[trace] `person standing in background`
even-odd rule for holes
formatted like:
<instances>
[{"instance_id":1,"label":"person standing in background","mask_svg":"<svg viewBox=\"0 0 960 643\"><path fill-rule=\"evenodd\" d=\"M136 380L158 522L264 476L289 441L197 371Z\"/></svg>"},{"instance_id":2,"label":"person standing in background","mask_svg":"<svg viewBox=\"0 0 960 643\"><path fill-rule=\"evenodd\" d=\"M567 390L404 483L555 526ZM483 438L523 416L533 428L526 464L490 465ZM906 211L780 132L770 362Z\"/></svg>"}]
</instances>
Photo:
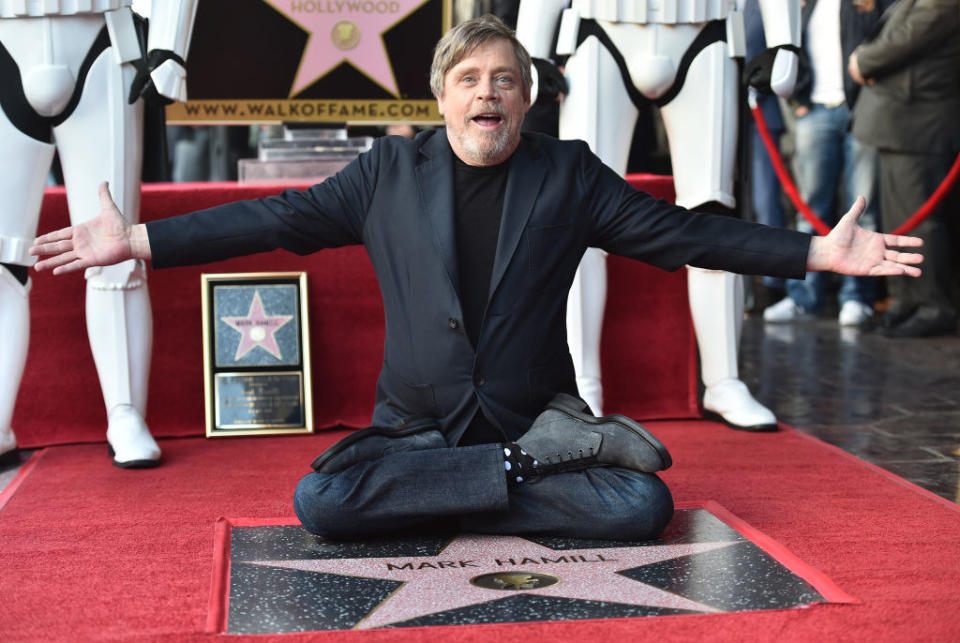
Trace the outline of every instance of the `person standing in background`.
<instances>
[{"instance_id":1,"label":"person standing in background","mask_svg":"<svg viewBox=\"0 0 960 643\"><path fill-rule=\"evenodd\" d=\"M853 134L859 141L878 147L881 191L881 214L884 231L893 231L915 212L942 182L960 148L960 76L960 7L956 0L902 0L885 16L877 35L854 50L847 65L852 79L864 86L854 115ZM911 233L925 240L926 267L921 278L911 284L893 277L886 282L892 302L883 320L884 332L889 337L917 337L957 333L957 310L951 299L949 234L944 220L947 215L942 205Z\"/></svg>"},{"instance_id":2,"label":"person standing in background","mask_svg":"<svg viewBox=\"0 0 960 643\"><path fill-rule=\"evenodd\" d=\"M878 209L877 186L877 154L875 149L854 137L850 131L851 112L857 100L860 87L846 71L846 61L852 51L869 35L893 0L807 0L801 13L803 36L797 85L791 100L795 110L795 173L802 198L821 219L828 223L834 223L837 204L846 205L859 195L866 197L868 207L861 221L866 228L875 229ZM786 285L787 297L764 310L764 321L771 323L789 322L811 318L823 311L829 273L809 273L804 280L789 280ZM876 293L875 278L844 276L838 296L840 308L838 320L841 326L860 326L871 320ZM798 216L797 230L812 232L812 224Z\"/></svg>"}]
</instances>

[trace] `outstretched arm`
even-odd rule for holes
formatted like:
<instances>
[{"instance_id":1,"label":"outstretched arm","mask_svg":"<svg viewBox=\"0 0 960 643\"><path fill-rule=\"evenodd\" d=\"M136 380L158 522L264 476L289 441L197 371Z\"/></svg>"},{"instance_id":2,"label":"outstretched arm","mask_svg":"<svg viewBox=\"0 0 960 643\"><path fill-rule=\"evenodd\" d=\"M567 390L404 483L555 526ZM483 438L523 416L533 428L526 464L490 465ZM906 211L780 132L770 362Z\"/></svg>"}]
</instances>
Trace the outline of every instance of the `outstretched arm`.
<instances>
[{"instance_id":1,"label":"outstretched arm","mask_svg":"<svg viewBox=\"0 0 960 643\"><path fill-rule=\"evenodd\" d=\"M38 237L29 251L31 255L46 257L35 265L37 271L53 268L53 274L62 274L92 267L112 265L130 259L148 260L152 257L145 224L130 225L113 202L107 183L103 182L98 187L102 211L94 218L81 224L61 229Z\"/></svg>"},{"instance_id":2,"label":"outstretched arm","mask_svg":"<svg viewBox=\"0 0 960 643\"><path fill-rule=\"evenodd\" d=\"M916 265L922 263L923 257L920 253L901 252L897 249L919 247L924 243L920 238L873 232L859 226L858 221L866 206L865 199L861 195L829 234L824 237L814 237L811 241L806 267L810 271L827 271L856 276L883 276L904 275L916 277L922 273Z\"/></svg>"}]
</instances>

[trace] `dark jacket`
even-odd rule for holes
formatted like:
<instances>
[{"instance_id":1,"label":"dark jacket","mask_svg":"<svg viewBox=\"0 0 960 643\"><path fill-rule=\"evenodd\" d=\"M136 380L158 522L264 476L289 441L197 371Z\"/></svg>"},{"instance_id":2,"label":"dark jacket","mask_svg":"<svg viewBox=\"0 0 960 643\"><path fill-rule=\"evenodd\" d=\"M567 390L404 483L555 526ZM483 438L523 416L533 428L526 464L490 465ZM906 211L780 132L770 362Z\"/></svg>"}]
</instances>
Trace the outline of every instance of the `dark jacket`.
<instances>
[{"instance_id":1,"label":"dark jacket","mask_svg":"<svg viewBox=\"0 0 960 643\"><path fill-rule=\"evenodd\" d=\"M858 139L882 149L918 153L956 154L960 149L960 20L960 4L955 0L902 0L886 16L877 36L864 44L857 51L858 66L863 77L876 83L864 87L854 113L853 132Z\"/></svg>"},{"instance_id":2,"label":"dark jacket","mask_svg":"<svg viewBox=\"0 0 960 643\"><path fill-rule=\"evenodd\" d=\"M280 248L303 254L331 247L363 243L376 272L384 303L386 332L383 365L378 381L373 423L390 427L406 416L427 413L440 420L450 444L455 444L480 406L511 440L518 438L558 392L576 393L573 364L566 344L565 315L567 293L585 248L595 246L673 271L688 263L738 272L757 272L786 277L803 277L810 236L735 220L728 217L697 214L637 191L598 159L582 141L561 141L540 134L525 134L510 163L499 238L487 304L475 351L463 328L454 229L453 154L444 129L423 132L412 141L395 136L378 139L373 148L336 175L304 191L289 190L264 200L242 201L183 216L147 223L154 267L200 263Z\"/></svg>"},{"instance_id":3,"label":"dark jacket","mask_svg":"<svg viewBox=\"0 0 960 643\"><path fill-rule=\"evenodd\" d=\"M841 45L845 99L847 106L852 109L856 102L861 87L847 73L847 62L854 49L875 32L882 15L897 0L840 0L840 13ZM802 40L798 76L791 102L797 106L810 106L813 83L813 72L809 52L806 46L807 28L817 0L806 0L803 6L801 16L801 28Z\"/></svg>"}]
</instances>

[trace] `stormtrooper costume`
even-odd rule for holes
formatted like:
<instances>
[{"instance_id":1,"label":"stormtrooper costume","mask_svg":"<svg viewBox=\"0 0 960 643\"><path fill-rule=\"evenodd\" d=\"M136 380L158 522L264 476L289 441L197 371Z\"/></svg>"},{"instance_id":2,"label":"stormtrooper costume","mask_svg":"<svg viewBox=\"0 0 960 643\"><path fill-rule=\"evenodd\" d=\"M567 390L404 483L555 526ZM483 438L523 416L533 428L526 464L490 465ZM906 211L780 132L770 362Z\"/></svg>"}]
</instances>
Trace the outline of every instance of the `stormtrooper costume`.
<instances>
[{"instance_id":1,"label":"stormtrooper costume","mask_svg":"<svg viewBox=\"0 0 960 643\"><path fill-rule=\"evenodd\" d=\"M745 56L744 21L733 0L574 0L571 7L563 11L555 53L570 56L563 71L570 89L560 106L559 138L582 138L603 161L620 174L625 174L631 137L640 104L647 100L658 105L669 141L677 204L690 209L733 214L740 78L735 58ZM687 267L691 314L699 348L705 410L734 428L746 430L776 430L775 415L754 399L738 375L738 348L744 310L742 277L731 273ZM600 367L600 338L606 294L606 268L604 252L590 248L584 257L569 295L567 316L568 337L580 393L596 414L602 414L602 391ZM760 0L770 64L769 89L782 97L791 94L796 77L800 36L800 0ZM550 58L556 21L567 0L522 0L516 34L534 58Z\"/></svg>"},{"instance_id":2,"label":"stormtrooper costume","mask_svg":"<svg viewBox=\"0 0 960 643\"><path fill-rule=\"evenodd\" d=\"M26 359L29 335L29 280L26 269L35 262L27 253L36 233L42 197L55 150L59 155L65 181L71 222L76 224L95 217L100 209L96 186L106 180L120 209L136 224L139 213L143 109L143 98L167 102L186 99L186 73L184 67L197 0L153 0L148 38L143 21L132 12L131 0L0 0L0 190L5 204L0 210L0 389L0 457L15 453L16 443L10 421ZM86 272L86 323L108 417L107 438L116 466L131 468L157 466L161 454L144 421L152 340L152 317L143 262L131 261Z\"/></svg>"}]
</instances>

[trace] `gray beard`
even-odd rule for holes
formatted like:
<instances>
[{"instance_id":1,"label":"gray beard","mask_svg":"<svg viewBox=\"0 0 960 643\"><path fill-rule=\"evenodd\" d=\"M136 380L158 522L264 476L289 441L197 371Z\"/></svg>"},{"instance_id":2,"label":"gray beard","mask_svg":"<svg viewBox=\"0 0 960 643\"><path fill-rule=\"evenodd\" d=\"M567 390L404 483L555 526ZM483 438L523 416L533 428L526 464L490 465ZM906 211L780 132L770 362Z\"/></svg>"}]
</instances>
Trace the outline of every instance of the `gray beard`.
<instances>
[{"instance_id":1,"label":"gray beard","mask_svg":"<svg viewBox=\"0 0 960 643\"><path fill-rule=\"evenodd\" d=\"M511 132L505 129L498 132L487 134L480 134L476 137L464 136L460 142L463 149L477 164L486 165L498 159L506 150L511 138Z\"/></svg>"}]
</instances>

